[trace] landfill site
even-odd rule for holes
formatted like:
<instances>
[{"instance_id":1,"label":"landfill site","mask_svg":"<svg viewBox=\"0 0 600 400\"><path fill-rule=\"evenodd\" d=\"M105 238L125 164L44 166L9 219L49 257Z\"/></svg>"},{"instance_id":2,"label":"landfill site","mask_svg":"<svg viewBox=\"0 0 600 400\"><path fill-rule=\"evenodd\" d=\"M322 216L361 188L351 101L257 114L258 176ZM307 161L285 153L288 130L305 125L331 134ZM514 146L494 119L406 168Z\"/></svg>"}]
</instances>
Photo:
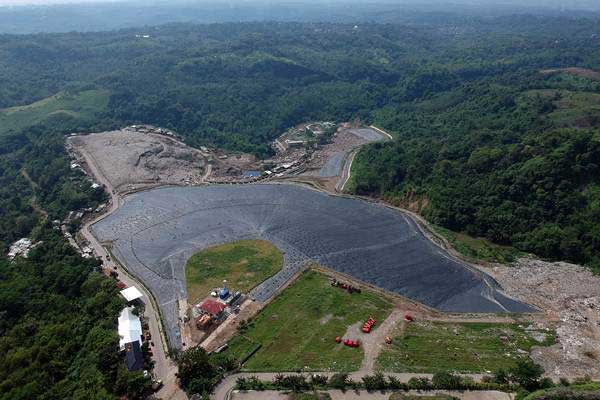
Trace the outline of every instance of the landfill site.
<instances>
[{"instance_id":1,"label":"landfill site","mask_svg":"<svg viewBox=\"0 0 600 400\"><path fill-rule=\"evenodd\" d=\"M543 313L538 318L538 325L542 327L556 326L557 342L554 346L535 348L531 355L532 359L543 367L547 375L556 379L567 376L589 376L596 379L600 376L600 296L600 278L585 267L563 262L546 262L530 258L521 258L513 266L495 266L489 269L491 273L508 293L539 308Z\"/></svg>"},{"instance_id":2,"label":"landfill site","mask_svg":"<svg viewBox=\"0 0 600 400\"><path fill-rule=\"evenodd\" d=\"M117 211L93 226L94 234L104 243L110 243L113 254L149 287L157 298L167 322L171 343L182 346L177 324L177 299L187 297L184 272L187 259L196 252L209 246L249 238L260 238L273 242L285 255L285 265L281 271L254 289L250 295L258 301L266 301L310 260L376 286L402 295L443 311L460 312L529 312L535 309L504 295L493 279L453 258L423 235L416 223L398 211L364 201L334 196L295 185L277 184L258 185L161 188L129 195Z\"/></svg>"},{"instance_id":3,"label":"landfill site","mask_svg":"<svg viewBox=\"0 0 600 400\"><path fill-rule=\"evenodd\" d=\"M442 240L430 240L436 236L419 217L405 211L341 194L350 178L350 169L354 155L365 144L392 138L377 128L354 123L313 122L292 127L272 143L274 154L270 159L258 160L252 155L210 147L192 148L184 144L173 131L146 125L135 125L115 131L90 134L72 134L67 139L67 147L73 159L71 167L80 169L96 187L104 187L111 195L111 200L96 210L74 210L73 215L88 222L93 235L130 274L152 293L158 307L169 346L178 350L203 341L212 352L224 345L235 329L226 315L235 314L238 320L249 319L286 287L307 267L318 265L342 278L398 297L436 318L496 318L494 313L527 314L532 330L549 329L556 332L557 344L533 349L531 356L552 378L584 376L600 377L600 279L583 267L562 263L549 263L528 258L519 259L514 265L479 265L466 261ZM193 254L209 247L243 239L261 239L273 243L284 255L284 268L245 294L230 290L225 282L199 304L187 305L185 265ZM86 241L65 232L71 242L90 258L93 250ZM10 249L16 255L26 256L29 248L36 245L24 239ZM191 309L197 329L187 321Z\"/></svg>"},{"instance_id":4,"label":"landfill site","mask_svg":"<svg viewBox=\"0 0 600 400\"><path fill-rule=\"evenodd\" d=\"M86 135L71 135L67 140L67 145L74 157L77 165L88 168L88 159L110 183L113 189L119 193L124 193L155 186L173 184L189 184L200 183L207 164L205 155L200 151L187 146L174 139L172 132L150 127L144 129L134 125L126 129Z\"/></svg>"},{"instance_id":5,"label":"landfill site","mask_svg":"<svg viewBox=\"0 0 600 400\"><path fill-rule=\"evenodd\" d=\"M355 151L365 144L389 139L387 135L370 127L362 127L361 122L338 124L327 122L317 122L297 126L284 133L272 143L275 155L269 159L259 160L251 154L227 151L218 148L202 146L198 149L190 147L179 140L177 134L169 130L148 125L133 125L119 130L88 134L73 134L67 138L67 147L73 158L73 167L82 169L91 175L102 174L116 193L123 194L165 185L194 186L205 184L242 184L300 177L326 189L341 191L348 176L344 176L345 169Z\"/></svg>"}]
</instances>

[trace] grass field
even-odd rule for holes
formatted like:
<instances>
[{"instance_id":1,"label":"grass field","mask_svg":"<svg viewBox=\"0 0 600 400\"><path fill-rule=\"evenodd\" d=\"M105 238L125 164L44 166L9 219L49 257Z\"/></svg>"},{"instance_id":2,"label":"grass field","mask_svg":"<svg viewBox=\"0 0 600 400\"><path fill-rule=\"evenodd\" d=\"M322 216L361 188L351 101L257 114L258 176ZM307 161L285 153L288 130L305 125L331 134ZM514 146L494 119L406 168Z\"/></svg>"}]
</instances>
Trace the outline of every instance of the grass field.
<instances>
[{"instance_id":1,"label":"grass field","mask_svg":"<svg viewBox=\"0 0 600 400\"><path fill-rule=\"evenodd\" d=\"M377 362L378 369L390 372L418 372L431 373L447 371L474 372L496 371L501 368L507 368L515 365L517 360L527 355L533 345L551 345L554 341L554 334L546 332L546 340L540 344L523 328L517 324L483 323L418 322L409 324L403 333L396 332L392 345L380 353Z\"/></svg>"},{"instance_id":2,"label":"grass field","mask_svg":"<svg viewBox=\"0 0 600 400\"><path fill-rule=\"evenodd\" d=\"M283 254L270 242L259 240L245 240L218 246L203 250L191 257L186 266L186 275L188 295L188 302L194 304L204 299L213 288L221 286L223 280L227 278L230 288L236 291L247 292L269 277L279 271L283 265Z\"/></svg>"},{"instance_id":3,"label":"grass field","mask_svg":"<svg viewBox=\"0 0 600 400\"><path fill-rule=\"evenodd\" d=\"M12 131L16 131L45 121L55 117L65 116L71 118L86 120L91 120L97 112L105 108L107 104L109 95L108 91L98 90L87 90L74 94L62 92L55 95L28 105L8 108L0 110L0 135Z\"/></svg>"},{"instance_id":4,"label":"grass field","mask_svg":"<svg viewBox=\"0 0 600 400\"><path fill-rule=\"evenodd\" d=\"M335 343L335 336L343 336L349 326L357 322L366 320L370 315L382 322L391 311L393 306L389 300L371 292L364 290L359 294L350 294L346 291L331 286L328 277L309 269L301 275L296 281L264 308L243 333L239 333L230 341L227 353L241 360L259 344L263 346L244 364L244 369L256 371L294 371L305 368L316 371L353 371L359 368L363 358L362 348L354 349Z\"/></svg>"}]
</instances>

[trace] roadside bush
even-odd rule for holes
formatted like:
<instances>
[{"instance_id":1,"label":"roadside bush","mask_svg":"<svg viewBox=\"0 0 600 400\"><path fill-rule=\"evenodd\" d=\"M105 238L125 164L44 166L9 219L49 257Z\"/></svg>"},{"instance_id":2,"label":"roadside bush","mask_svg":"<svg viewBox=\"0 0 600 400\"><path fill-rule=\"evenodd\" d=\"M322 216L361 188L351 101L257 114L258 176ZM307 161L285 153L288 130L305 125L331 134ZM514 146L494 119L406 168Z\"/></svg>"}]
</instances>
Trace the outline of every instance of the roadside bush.
<instances>
[{"instance_id":1,"label":"roadside bush","mask_svg":"<svg viewBox=\"0 0 600 400\"><path fill-rule=\"evenodd\" d=\"M432 379L432 384L435 389L439 389L458 390L463 388L461 377L447 372L438 372L440 373L435 373Z\"/></svg>"},{"instance_id":2,"label":"roadside bush","mask_svg":"<svg viewBox=\"0 0 600 400\"><path fill-rule=\"evenodd\" d=\"M540 379L543 373L543 368L530 360L520 360L515 367L511 369L509 373L511 381L517 384L527 391L531 391L542 388L542 382Z\"/></svg>"},{"instance_id":3,"label":"roadside bush","mask_svg":"<svg viewBox=\"0 0 600 400\"><path fill-rule=\"evenodd\" d=\"M244 391L249 390L263 391L266 387L265 383L259 380L256 376L253 376L248 378L240 377L236 378L236 385L237 389Z\"/></svg>"},{"instance_id":4,"label":"roadside bush","mask_svg":"<svg viewBox=\"0 0 600 400\"><path fill-rule=\"evenodd\" d=\"M499 369L493 376L493 382L500 384L508 384L509 382L510 377L507 371L503 369Z\"/></svg>"},{"instance_id":5,"label":"roadside bush","mask_svg":"<svg viewBox=\"0 0 600 400\"><path fill-rule=\"evenodd\" d=\"M408 382L408 388L414 390L428 390L432 389L432 386L428 377L412 377Z\"/></svg>"},{"instance_id":6,"label":"roadside bush","mask_svg":"<svg viewBox=\"0 0 600 400\"><path fill-rule=\"evenodd\" d=\"M284 379L284 375L282 374L276 374L273 380L274 385L276 386L280 386L283 379Z\"/></svg>"},{"instance_id":7,"label":"roadside bush","mask_svg":"<svg viewBox=\"0 0 600 400\"><path fill-rule=\"evenodd\" d=\"M326 386L328 382L328 377L324 375L314 374L311 377L311 382L313 385L320 386Z\"/></svg>"},{"instance_id":8,"label":"roadside bush","mask_svg":"<svg viewBox=\"0 0 600 400\"><path fill-rule=\"evenodd\" d=\"M217 368L218 368L226 372L232 371L236 369L237 367L237 362L234 357L227 355L220 354L213 357L213 362L216 364Z\"/></svg>"},{"instance_id":9,"label":"roadside bush","mask_svg":"<svg viewBox=\"0 0 600 400\"><path fill-rule=\"evenodd\" d=\"M342 390L346 390L347 386L349 385L348 374L342 373L335 373L329 380L329 385L334 389Z\"/></svg>"},{"instance_id":10,"label":"roadside bush","mask_svg":"<svg viewBox=\"0 0 600 400\"><path fill-rule=\"evenodd\" d=\"M294 392L299 392L304 391L310 389L310 384L307 382L305 377L300 375L289 375L282 378L279 384L281 388L286 390L290 390Z\"/></svg>"},{"instance_id":11,"label":"roadside bush","mask_svg":"<svg viewBox=\"0 0 600 400\"><path fill-rule=\"evenodd\" d=\"M387 386L389 389L400 390L408 390L408 386L400 381L399 379L393 376L388 376L388 382Z\"/></svg>"},{"instance_id":12,"label":"roadside bush","mask_svg":"<svg viewBox=\"0 0 600 400\"><path fill-rule=\"evenodd\" d=\"M570 381L565 377L561 377L559 380L560 383L558 383L562 386L568 387L570 385Z\"/></svg>"},{"instance_id":13,"label":"roadside bush","mask_svg":"<svg viewBox=\"0 0 600 400\"><path fill-rule=\"evenodd\" d=\"M247 379L244 377L238 377L236 380L236 384L235 386L237 389L242 391L249 390L247 382Z\"/></svg>"},{"instance_id":14,"label":"roadside bush","mask_svg":"<svg viewBox=\"0 0 600 400\"><path fill-rule=\"evenodd\" d=\"M379 372L374 375L365 375L362 379L364 386L367 391L382 390L386 390L386 383L384 375Z\"/></svg>"}]
</instances>

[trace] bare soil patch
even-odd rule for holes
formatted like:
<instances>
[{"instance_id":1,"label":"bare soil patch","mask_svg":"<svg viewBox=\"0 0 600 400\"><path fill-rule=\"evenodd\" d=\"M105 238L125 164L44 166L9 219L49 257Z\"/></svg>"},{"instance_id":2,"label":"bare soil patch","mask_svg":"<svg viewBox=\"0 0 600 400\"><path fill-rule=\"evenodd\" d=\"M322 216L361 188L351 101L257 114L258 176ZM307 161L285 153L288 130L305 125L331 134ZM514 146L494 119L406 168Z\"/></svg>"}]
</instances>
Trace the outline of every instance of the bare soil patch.
<instances>
[{"instance_id":1,"label":"bare soil patch","mask_svg":"<svg viewBox=\"0 0 600 400\"><path fill-rule=\"evenodd\" d=\"M79 162L85 167L86 163L94 164L100 172L118 192L122 193L148 187L162 185L186 185L197 184L201 182L204 169L207 163L205 156L198 150L190 147L168 136L151 133L144 133L128 129L68 137L67 143L74 152Z\"/></svg>"},{"instance_id":2,"label":"bare soil patch","mask_svg":"<svg viewBox=\"0 0 600 400\"><path fill-rule=\"evenodd\" d=\"M534 348L531 355L532 359L544 367L547 375L553 378L565 377L572 378L588 375L596 379L600 378L600 278L584 267L562 262L551 263L522 257L513 267L495 266L491 272L509 295L539 307L544 312L534 324L540 327L556 327L557 343L551 347Z\"/></svg>"}]
</instances>

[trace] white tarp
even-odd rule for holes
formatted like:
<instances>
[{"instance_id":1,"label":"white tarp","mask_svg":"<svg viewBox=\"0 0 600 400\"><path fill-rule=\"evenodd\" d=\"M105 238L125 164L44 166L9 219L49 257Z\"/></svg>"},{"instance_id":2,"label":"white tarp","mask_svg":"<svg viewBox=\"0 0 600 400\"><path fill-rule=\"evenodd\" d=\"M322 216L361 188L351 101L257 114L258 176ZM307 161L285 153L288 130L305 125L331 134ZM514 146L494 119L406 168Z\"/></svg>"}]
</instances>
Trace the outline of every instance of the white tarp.
<instances>
[{"instance_id":1,"label":"white tarp","mask_svg":"<svg viewBox=\"0 0 600 400\"><path fill-rule=\"evenodd\" d=\"M122 350L128 342L129 343L136 341L141 341L142 331L141 322L138 316L133 313L133 307L125 307L122 311L118 319L118 331L120 338L119 345Z\"/></svg>"},{"instance_id":2,"label":"white tarp","mask_svg":"<svg viewBox=\"0 0 600 400\"><path fill-rule=\"evenodd\" d=\"M123 297L129 302L142 297L143 295L136 287L132 286L130 287L125 289L120 292Z\"/></svg>"}]
</instances>

